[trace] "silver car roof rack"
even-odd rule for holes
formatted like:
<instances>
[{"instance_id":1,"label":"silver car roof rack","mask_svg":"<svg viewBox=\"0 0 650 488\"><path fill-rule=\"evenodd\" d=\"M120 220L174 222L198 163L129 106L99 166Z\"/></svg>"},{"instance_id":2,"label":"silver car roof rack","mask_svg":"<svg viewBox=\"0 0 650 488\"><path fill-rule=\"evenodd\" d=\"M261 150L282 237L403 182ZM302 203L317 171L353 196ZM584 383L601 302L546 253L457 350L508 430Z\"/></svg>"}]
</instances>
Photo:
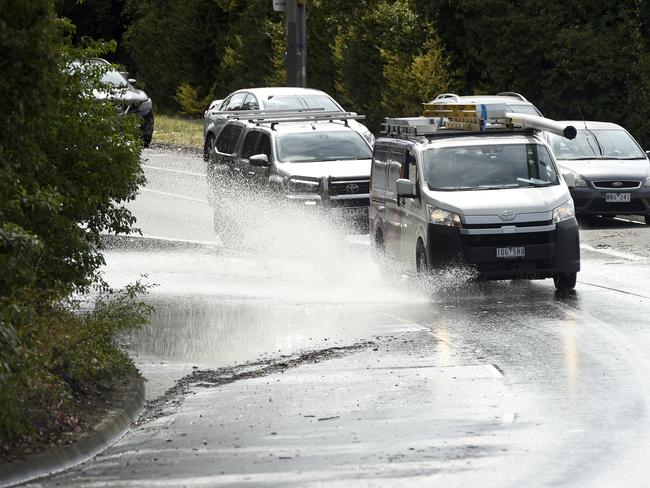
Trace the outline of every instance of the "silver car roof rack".
<instances>
[{"instance_id":1,"label":"silver car roof rack","mask_svg":"<svg viewBox=\"0 0 650 488\"><path fill-rule=\"evenodd\" d=\"M501 92L497 93L497 96L506 96L511 97L518 98L522 101L527 102L529 101L522 95L516 92L510 91L503 91L505 92Z\"/></svg>"}]
</instances>

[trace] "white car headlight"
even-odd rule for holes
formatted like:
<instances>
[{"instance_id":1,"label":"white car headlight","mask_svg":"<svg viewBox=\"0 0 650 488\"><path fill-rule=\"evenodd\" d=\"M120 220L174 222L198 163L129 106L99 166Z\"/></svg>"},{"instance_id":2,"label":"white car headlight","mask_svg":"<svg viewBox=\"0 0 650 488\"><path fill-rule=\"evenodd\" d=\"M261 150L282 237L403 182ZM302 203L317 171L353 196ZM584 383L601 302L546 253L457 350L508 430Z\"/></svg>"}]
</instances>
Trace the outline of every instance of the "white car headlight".
<instances>
[{"instance_id":1,"label":"white car headlight","mask_svg":"<svg viewBox=\"0 0 650 488\"><path fill-rule=\"evenodd\" d=\"M312 180L303 178L291 177L286 180L285 185L286 191L289 193L317 193L319 190L320 184L318 180Z\"/></svg>"},{"instance_id":2,"label":"white car headlight","mask_svg":"<svg viewBox=\"0 0 650 488\"><path fill-rule=\"evenodd\" d=\"M456 213L443 210L432 206L428 206L429 216L429 221L434 224L447 226L454 227L461 227L462 225L460 215Z\"/></svg>"},{"instance_id":3,"label":"white car headlight","mask_svg":"<svg viewBox=\"0 0 650 488\"><path fill-rule=\"evenodd\" d=\"M645 181L645 185L646 187L650 187L650 177L647 177Z\"/></svg>"},{"instance_id":4,"label":"white car headlight","mask_svg":"<svg viewBox=\"0 0 650 488\"><path fill-rule=\"evenodd\" d=\"M583 188L588 186L586 180L578 174L575 174L575 187L577 188L581 187Z\"/></svg>"},{"instance_id":5,"label":"white car headlight","mask_svg":"<svg viewBox=\"0 0 650 488\"><path fill-rule=\"evenodd\" d=\"M362 135L366 140L371 147L373 147L375 142L375 138L373 134L368 130L366 128L366 131L362 133Z\"/></svg>"},{"instance_id":6,"label":"white car headlight","mask_svg":"<svg viewBox=\"0 0 650 488\"><path fill-rule=\"evenodd\" d=\"M553 210L552 219L552 223L558 223L569 219L575 217L575 212L573 200L569 200Z\"/></svg>"}]
</instances>

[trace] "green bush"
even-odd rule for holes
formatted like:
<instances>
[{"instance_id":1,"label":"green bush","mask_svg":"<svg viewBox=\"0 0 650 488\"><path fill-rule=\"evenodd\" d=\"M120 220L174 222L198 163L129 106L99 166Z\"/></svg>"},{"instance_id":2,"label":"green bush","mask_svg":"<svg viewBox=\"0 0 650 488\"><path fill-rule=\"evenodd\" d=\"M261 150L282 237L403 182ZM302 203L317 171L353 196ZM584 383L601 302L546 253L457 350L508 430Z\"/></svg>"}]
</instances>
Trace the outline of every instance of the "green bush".
<instances>
[{"instance_id":1,"label":"green bush","mask_svg":"<svg viewBox=\"0 0 650 488\"><path fill-rule=\"evenodd\" d=\"M129 361L115 346L116 334L142 322L146 309L138 305L130 288L127 301L99 299L90 315L67 301L73 293L82 294L101 284L98 268L104 263L100 239L102 233L130 233L135 220L124 204L133 199L144 178L140 165L139 123L133 116L119 116L109 98L100 101L93 95L102 73L101 68L78 70L73 65L104 53L115 45L88 44L84 49L73 49L68 41L72 26L56 17L52 0L6 0L0 12L0 155L0 360L0 441L4 446L38 426L61 424L63 417L57 417L77 385L88 385L124 371Z\"/></svg>"}]
</instances>

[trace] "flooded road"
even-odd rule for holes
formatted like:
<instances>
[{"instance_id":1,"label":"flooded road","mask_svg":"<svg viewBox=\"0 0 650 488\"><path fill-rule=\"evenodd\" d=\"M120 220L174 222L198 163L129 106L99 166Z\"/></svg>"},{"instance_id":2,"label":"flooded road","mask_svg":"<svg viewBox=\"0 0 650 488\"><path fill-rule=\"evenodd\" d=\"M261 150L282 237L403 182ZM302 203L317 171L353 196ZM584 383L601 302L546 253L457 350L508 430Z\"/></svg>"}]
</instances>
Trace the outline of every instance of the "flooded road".
<instances>
[{"instance_id":1,"label":"flooded road","mask_svg":"<svg viewBox=\"0 0 650 488\"><path fill-rule=\"evenodd\" d=\"M380 274L365 236L347 233L295 214L278 238L276 217L251 215L243 230L259 239L239 248L225 248L213 228L202 161L199 155L155 149L145 151L148 184L133 205L143 238L110 240L105 278L116 287L145 276L155 285L148 300L157 307L151 324L128 338L130 351L147 380L149 406L141 420L128 435L97 458L73 470L30 486L433 486L645 486L649 485L650 407L649 355L650 351L650 246L646 227L633 219L590 221L581 232L583 260L575 294L557 295L551 281L468 283L456 276L439 277L431 283L417 283L404 273Z\"/></svg>"}]
</instances>

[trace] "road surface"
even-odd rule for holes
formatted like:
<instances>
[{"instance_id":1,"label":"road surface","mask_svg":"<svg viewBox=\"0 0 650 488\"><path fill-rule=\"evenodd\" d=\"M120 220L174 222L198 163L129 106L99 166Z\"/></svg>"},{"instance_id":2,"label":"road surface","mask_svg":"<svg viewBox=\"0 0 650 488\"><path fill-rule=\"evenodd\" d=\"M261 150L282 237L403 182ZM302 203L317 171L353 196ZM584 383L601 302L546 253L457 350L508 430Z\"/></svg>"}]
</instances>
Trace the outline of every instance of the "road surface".
<instances>
[{"instance_id":1,"label":"road surface","mask_svg":"<svg viewBox=\"0 0 650 488\"><path fill-rule=\"evenodd\" d=\"M557 295L550 280L468 283L462 274L441 276L421 284L401 273L382 277L371 257L367 236L349 234L303 214L278 216L270 210L250 212L238 231L247 236L246 245L226 250L213 228L201 155L153 148L145 151L143 166L149 181L132 206L144 237L112 241L106 255L106 279L116 287L134 281L142 274L154 284L149 299L157 308L151 324L128 338L128 347L147 380L149 405L133 430L100 456L68 472L28 485L89 487L336 486L442 486L519 487L554 486L623 487L650 485L650 382L648 378L650 350L650 230L637 219L603 219L582 223L582 266L575 294Z\"/></svg>"}]
</instances>

